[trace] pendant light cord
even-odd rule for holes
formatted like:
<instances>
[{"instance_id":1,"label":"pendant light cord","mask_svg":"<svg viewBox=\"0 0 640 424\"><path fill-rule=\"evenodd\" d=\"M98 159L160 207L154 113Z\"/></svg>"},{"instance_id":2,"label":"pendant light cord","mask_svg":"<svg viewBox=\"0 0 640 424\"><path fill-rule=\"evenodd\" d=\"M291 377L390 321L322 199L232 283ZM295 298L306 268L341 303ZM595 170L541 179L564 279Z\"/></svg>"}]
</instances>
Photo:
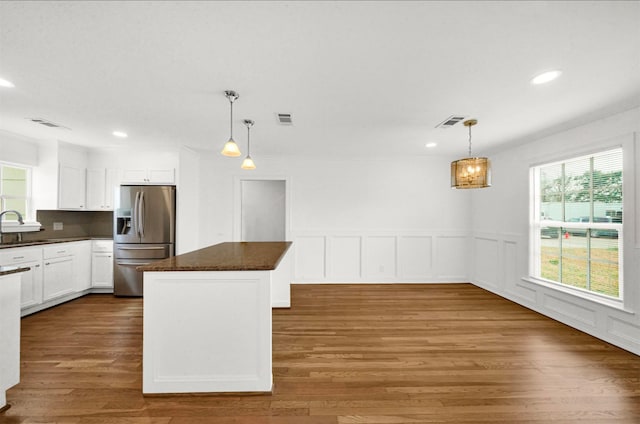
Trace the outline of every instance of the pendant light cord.
<instances>
[{"instance_id":1,"label":"pendant light cord","mask_svg":"<svg viewBox=\"0 0 640 424\"><path fill-rule=\"evenodd\" d=\"M471 157L472 153L471 142L472 138L471 133L471 129L472 125L470 125L468 126L469 132L469 157Z\"/></svg>"},{"instance_id":2,"label":"pendant light cord","mask_svg":"<svg viewBox=\"0 0 640 424\"><path fill-rule=\"evenodd\" d=\"M230 104L230 140L233 140L233 103L234 103L231 97L229 98Z\"/></svg>"},{"instance_id":3,"label":"pendant light cord","mask_svg":"<svg viewBox=\"0 0 640 424\"><path fill-rule=\"evenodd\" d=\"M250 157L250 127L248 124L247 129L248 133L247 138L247 157Z\"/></svg>"}]
</instances>

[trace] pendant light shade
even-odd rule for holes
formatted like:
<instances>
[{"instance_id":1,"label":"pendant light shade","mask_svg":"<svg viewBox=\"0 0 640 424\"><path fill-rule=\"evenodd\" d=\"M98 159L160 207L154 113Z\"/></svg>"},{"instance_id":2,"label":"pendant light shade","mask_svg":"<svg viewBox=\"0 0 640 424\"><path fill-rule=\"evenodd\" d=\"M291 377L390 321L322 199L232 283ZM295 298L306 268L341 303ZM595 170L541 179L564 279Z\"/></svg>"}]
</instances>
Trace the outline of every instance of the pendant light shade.
<instances>
[{"instance_id":1,"label":"pendant light shade","mask_svg":"<svg viewBox=\"0 0 640 424\"><path fill-rule=\"evenodd\" d=\"M233 102L239 98L239 94L232 90L225 91L225 96L229 99L230 105L230 138L225 144L221 153L222 155L230 157L237 157L241 155L240 149L236 143L233 138Z\"/></svg>"},{"instance_id":2,"label":"pendant light shade","mask_svg":"<svg viewBox=\"0 0 640 424\"><path fill-rule=\"evenodd\" d=\"M472 157L471 152L471 127L477 124L477 120L471 119L462 123L469 128L469 157L457 160L451 163L451 187L457 189L464 189L485 188L491 186L491 167L490 160L485 157Z\"/></svg>"},{"instance_id":3,"label":"pendant light shade","mask_svg":"<svg viewBox=\"0 0 640 424\"><path fill-rule=\"evenodd\" d=\"M241 168L247 170L252 170L256 168L255 164L252 159L250 155L250 128L254 125L254 121L246 118L243 122L247 128L247 155L243 161Z\"/></svg>"}]
</instances>

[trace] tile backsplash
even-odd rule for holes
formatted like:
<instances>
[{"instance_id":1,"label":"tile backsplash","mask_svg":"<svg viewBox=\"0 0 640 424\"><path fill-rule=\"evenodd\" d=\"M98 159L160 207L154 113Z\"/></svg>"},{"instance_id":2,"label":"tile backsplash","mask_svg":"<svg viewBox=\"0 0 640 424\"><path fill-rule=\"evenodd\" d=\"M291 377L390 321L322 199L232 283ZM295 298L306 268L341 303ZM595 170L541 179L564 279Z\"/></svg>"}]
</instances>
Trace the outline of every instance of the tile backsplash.
<instances>
[{"instance_id":1,"label":"tile backsplash","mask_svg":"<svg viewBox=\"0 0 640 424\"><path fill-rule=\"evenodd\" d=\"M113 217L113 211L76 211L54 210L38 210L36 213L36 220L41 223L43 230L37 232L27 233L23 233L23 241L72 237L112 237ZM54 230L54 222L57 227L63 226L61 230Z\"/></svg>"}]
</instances>

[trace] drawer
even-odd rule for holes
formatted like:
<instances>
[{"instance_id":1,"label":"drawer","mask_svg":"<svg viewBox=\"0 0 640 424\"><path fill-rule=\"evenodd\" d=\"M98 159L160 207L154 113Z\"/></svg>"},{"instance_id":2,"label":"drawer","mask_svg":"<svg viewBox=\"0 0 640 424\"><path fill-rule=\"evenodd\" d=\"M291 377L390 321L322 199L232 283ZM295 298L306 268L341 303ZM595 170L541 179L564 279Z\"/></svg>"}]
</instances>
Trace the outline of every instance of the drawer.
<instances>
[{"instance_id":1,"label":"drawer","mask_svg":"<svg viewBox=\"0 0 640 424\"><path fill-rule=\"evenodd\" d=\"M61 257L69 256L74 254L72 243L55 243L50 245L43 247L43 255L44 259L49 259Z\"/></svg>"},{"instance_id":2,"label":"drawer","mask_svg":"<svg viewBox=\"0 0 640 424\"><path fill-rule=\"evenodd\" d=\"M11 265L34 261L42 261L42 247L25 247L23 248L16 248L2 249L0 252L0 265Z\"/></svg>"},{"instance_id":3,"label":"drawer","mask_svg":"<svg viewBox=\"0 0 640 424\"><path fill-rule=\"evenodd\" d=\"M113 252L113 241L111 240L92 240L92 252L99 253L109 253Z\"/></svg>"}]
</instances>

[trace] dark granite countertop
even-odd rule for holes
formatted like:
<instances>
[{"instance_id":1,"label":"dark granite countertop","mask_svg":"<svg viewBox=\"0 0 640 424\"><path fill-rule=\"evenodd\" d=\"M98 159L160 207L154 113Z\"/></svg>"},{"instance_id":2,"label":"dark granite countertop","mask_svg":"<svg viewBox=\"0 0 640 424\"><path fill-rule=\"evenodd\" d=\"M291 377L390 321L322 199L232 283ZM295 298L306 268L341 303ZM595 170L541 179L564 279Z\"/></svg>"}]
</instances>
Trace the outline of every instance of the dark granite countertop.
<instances>
[{"instance_id":1,"label":"dark granite countertop","mask_svg":"<svg viewBox=\"0 0 640 424\"><path fill-rule=\"evenodd\" d=\"M292 244L292 242L226 242L155 262L148 265L137 267L137 271L248 271L275 270L284 255Z\"/></svg>"},{"instance_id":2,"label":"dark granite countertop","mask_svg":"<svg viewBox=\"0 0 640 424\"><path fill-rule=\"evenodd\" d=\"M0 244L0 249L21 247L41 245L59 243L60 243L89 240L110 240L113 238L107 237L95 237L88 236L84 237L73 237L50 239L36 240L17 242L4 243Z\"/></svg>"},{"instance_id":3,"label":"dark granite countertop","mask_svg":"<svg viewBox=\"0 0 640 424\"><path fill-rule=\"evenodd\" d=\"M31 268L28 267L10 266L0 266L0 276L27 271Z\"/></svg>"}]
</instances>

